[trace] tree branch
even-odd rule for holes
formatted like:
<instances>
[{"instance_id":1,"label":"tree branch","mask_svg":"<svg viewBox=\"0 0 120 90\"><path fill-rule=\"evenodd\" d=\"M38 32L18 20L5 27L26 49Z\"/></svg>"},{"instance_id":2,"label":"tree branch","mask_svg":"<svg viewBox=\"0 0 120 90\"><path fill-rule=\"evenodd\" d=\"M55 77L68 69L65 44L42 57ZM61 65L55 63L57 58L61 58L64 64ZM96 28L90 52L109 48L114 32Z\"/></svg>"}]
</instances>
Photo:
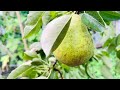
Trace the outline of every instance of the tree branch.
<instances>
[{"instance_id":1,"label":"tree branch","mask_svg":"<svg viewBox=\"0 0 120 90\"><path fill-rule=\"evenodd\" d=\"M19 11L16 11L16 13L19 23L20 29L22 36L22 38L24 45L26 51L28 48L27 44L26 39L23 39L24 33L23 24L22 26L21 19Z\"/></svg>"}]
</instances>

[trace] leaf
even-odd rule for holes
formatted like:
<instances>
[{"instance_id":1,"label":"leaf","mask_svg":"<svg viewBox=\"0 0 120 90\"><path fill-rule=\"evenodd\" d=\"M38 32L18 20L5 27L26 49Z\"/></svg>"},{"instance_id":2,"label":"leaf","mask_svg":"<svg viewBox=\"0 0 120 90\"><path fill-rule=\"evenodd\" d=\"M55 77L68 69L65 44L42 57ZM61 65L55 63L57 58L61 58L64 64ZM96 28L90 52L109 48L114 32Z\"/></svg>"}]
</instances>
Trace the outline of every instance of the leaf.
<instances>
[{"instance_id":1,"label":"leaf","mask_svg":"<svg viewBox=\"0 0 120 90\"><path fill-rule=\"evenodd\" d=\"M32 79L37 77L37 71L35 71L35 68L31 67L31 68L23 73L22 72L22 77L30 77L28 78Z\"/></svg>"},{"instance_id":2,"label":"leaf","mask_svg":"<svg viewBox=\"0 0 120 90\"><path fill-rule=\"evenodd\" d=\"M52 19L53 19L57 17L57 12L55 11L50 11L51 20Z\"/></svg>"},{"instance_id":3,"label":"leaf","mask_svg":"<svg viewBox=\"0 0 120 90\"><path fill-rule=\"evenodd\" d=\"M103 48L106 47L108 47L111 43L113 39L114 38L108 38L105 42L103 46Z\"/></svg>"},{"instance_id":4,"label":"leaf","mask_svg":"<svg viewBox=\"0 0 120 90\"><path fill-rule=\"evenodd\" d=\"M119 50L117 52L116 50L116 55L120 60L120 50Z\"/></svg>"},{"instance_id":5,"label":"leaf","mask_svg":"<svg viewBox=\"0 0 120 90\"><path fill-rule=\"evenodd\" d=\"M97 11L87 11L85 12L92 16L97 20L103 25L104 25L104 23L99 15Z\"/></svg>"},{"instance_id":6,"label":"leaf","mask_svg":"<svg viewBox=\"0 0 120 90\"><path fill-rule=\"evenodd\" d=\"M111 73L109 68L104 65L103 65L101 69L101 72L103 76L107 79L113 79L113 77Z\"/></svg>"},{"instance_id":7,"label":"leaf","mask_svg":"<svg viewBox=\"0 0 120 90\"><path fill-rule=\"evenodd\" d=\"M93 29L93 30L98 31L101 32L99 31L104 31L104 29L105 29L103 25L90 15L86 13L83 13L81 17L82 22L89 28Z\"/></svg>"},{"instance_id":8,"label":"leaf","mask_svg":"<svg viewBox=\"0 0 120 90\"><path fill-rule=\"evenodd\" d=\"M118 63L117 61L115 68L115 72L119 73L120 75L120 60Z\"/></svg>"},{"instance_id":9,"label":"leaf","mask_svg":"<svg viewBox=\"0 0 120 90\"><path fill-rule=\"evenodd\" d=\"M21 65L14 70L8 75L7 79L15 79L19 77L21 75L26 71L30 69L31 67L31 61L30 61L28 62L27 62Z\"/></svg>"},{"instance_id":10,"label":"leaf","mask_svg":"<svg viewBox=\"0 0 120 90\"><path fill-rule=\"evenodd\" d=\"M31 57L37 57L37 54L34 49L30 49L32 50L28 50L24 52L25 54Z\"/></svg>"},{"instance_id":11,"label":"leaf","mask_svg":"<svg viewBox=\"0 0 120 90\"><path fill-rule=\"evenodd\" d=\"M52 64L55 64L56 60L56 58L55 57L51 57L47 60Z\"/></svg>"},{"instance_id":12,"label":"leaf","mask_svg":"<svg viewBox=\"0 0 120 90\"><path fill-rule=\"evenodd\" d=\"M27 77L22 77L19 79L30 79Z\"/></svg>"},{"instance_id":13,"label":"leaf","mask_svg":"<svg viewBox=\"0 0 120 90\"><path fill-rule=\"evenodd\" d=\"M47 11L43 14L42 18L43 26L43 28L52 20L56 17L57 17L57 12L55 11Z\"/></svg>"},{"instance_id":14,"label":"leaf","mask_svg":"<svg viewBox=\"0 0 120 90\"><path fill-rule=\"evenodd\" d=\"M30 63L33 65L37 65L35 66L41 65L44 63L40 61L39 58L34 58L32 62Z\"/></svg>"},{"instance_id":15,"label":"leaf","mask_svg":"<svg viewBox=\"0 0 120 90\"><path fill-rule=\"evenodd\" d=\"M117 42L116 40L117 45L120 45L120 33L116 38Z\"/></svg>"},{"instance_id":16,"label":"leaf","mask_svg":"<svg viewBox=\"0 0 120 90\"><path fill-rule=\"evenodd\" d=\"M28 15L28 17L26 23L25 22L26 25L24 29L24 37L22 38L27 38L33 35L34 34L38 33L40 29L40 28L42 25L42 16L44 12L45 11L30 11Z\"/></svg>"},{"instance_id":17,"label":"leaf","mask_svg":"<svg viewBox=\"0 0 120 90\"><path fill-rule=\"evenodd\" d=\"M44 30L43 31L41 37L41 46L43 50L47 57L48 57L51 52L52 52L53 46L57 46L55 48L59 45L58 43L61 43L59 42L64 38L65 34L68 29L68 25L71 18L71 15L64 15L62 16L57 18L53 20L49 23L48 24ZM56 45L55 42L58 40L58 41L59 41ZM61 38L60 39L60 41L57 39ZM62 32L64 33L61 33Z\"/></svg>"},{"instance_id":18,"label":"leaf","mask_svg":"<svg viewBox=\"0 0 120 90\"><path fill-rule=\"evenodd\" d=\"M30 49L35 49L33 50L37 51L41 50L41 46L40 42L35 42L30 45Z\"/></svg>"},{"instance_id":19,"label":"leaf","mask_svg":"<svg viewBox=\"0 0 120 90\"><path fill-rule=\"evenodd\" d=\"M107 28L104 31L102 36L102 39L99 41L103 44L107 41L107 43L109 43L110 44L112 39L113 40L115 37L114 36L115 36L115 32L114 32L116 30L112 29L112 27L109 26L107 26ZM109 39L109 41L107 41ZM110 38L111 38L111 39ZM110 43L109 43L110 42Z\"/></svg>"},{"instance_id":20,"label":"leaf","mask_svg":"<svg viewBox=\"0 0 120 90\"><path fill-rule=\"evenodd\" d=\"M108 52L111 52L116 50L116 37L114 37L111 42L109 46L108 47Z\"/></svg>"},{"instance_id":21,"label":"leaf","mask_svg":"<svg viewBox=\"0 0 120 90\"><path fill-rule=\"evenodd\" d=\"M41 76L36 78L34 79L47 79L47 77L43 76Z\"/></svg>"},{"instance_id":22,"label":"leaf","mask_svg":"<svg viewBox=\"0 0 120 90\"><path fill-rule=\"evenodd\" d=\"M120 13L116 11L101 11L99 12L101 16L102 16L105 21L112 21L119 20L120 18Z\"/></svg>"},{"instance_id":23,"label":"leaf","mask_svg":"<svg viewBox=\"0 0 120 90\"><path fill-rule=\"evenodd\" d=\"M61 66L64 70L67 74L70 70L70 67L64 64L61 64Z\"/></svg>"},{"instance_id":24,"label":"leaf","mask_svg":"<svg viewBox=\"0 0 120 90\"><path fill-rule=\"evenodd\" d=\"M44 60L46 56L45 55L44 51L42 50L40 50L39 53L41 57L42 60Z\"/></svg>"},{"instance_id":25,"label":"leaf","mask_svg":"<svg viewBox=\"0 0 120 90\"><path fill-rule=\"evenodd\" d=\"M31 60L35 57L28 56L25 52L23 58L25 60Z\"/></svg>"},{"instance_id":26,"label":"leaf","mask_svg":"<svg viewBox=\"0 0 120 90\"><path fill-rule=\"evenodd\" d=\"M40 42L35 42L30 45L30 50L28 50L24 52L24 57L22 57L26 60L31 60L36 57L38 57L37 52L38 51L42 50L41 49L41 47Z\"/></svg>"},{"instance_id":27,"label":"leaf","mask_svg":"<svg viewBox=\"0 0 120 90\"><path fill-rule=\"evenodd\" d=\"M112 63L110 59L111 58L105 57L107 56L103 56L101 57L104 64L110 69L112 68Z\"/></svg>"},{"instance_id":28,"label":"leaf","mask_svg":"<svg viewBox=\"0 0 120 90\"><path fill-rule=\"evenodd\" d=\"M51 19L50 15L50 11L46 11L43 15L42 17L43 27L44 28L48 23Z\"/></svg>"},{"instance_id":29,"label":"leaf","mask_svg":"<svg viewBox=\"0 0 120 90\"><path fill-rule=\"evenodd\" d=\"M117 47L116 45L116 50L119 51L120 49L120 45L118 45Z\"/></svg>"}]
</instances>

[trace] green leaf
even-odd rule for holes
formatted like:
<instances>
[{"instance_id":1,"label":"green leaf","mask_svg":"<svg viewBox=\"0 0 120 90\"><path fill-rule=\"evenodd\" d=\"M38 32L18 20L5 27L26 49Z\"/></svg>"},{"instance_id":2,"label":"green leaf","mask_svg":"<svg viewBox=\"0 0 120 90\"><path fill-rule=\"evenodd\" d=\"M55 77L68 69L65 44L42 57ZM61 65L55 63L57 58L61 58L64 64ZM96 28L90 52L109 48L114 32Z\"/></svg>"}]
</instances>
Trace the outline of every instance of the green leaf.
<instances>
[{"instance_id":1,"label":"green leaf","mask_svg":"<svg viewBox=\"0 0 120 90\"><path fill-rule=\"evenodd\" d=\"M116 50L119 51L120 49L120 45L118 45L117 47L116 45Z\"/></svg>"},{"instance_id":2,"label":"green leaf","mask_svg":"<svg viewBox=\"0 0 120 90\"><path fill-rule=\"evenodd\" d=\"M44 28L49 22L51 20L50 11L46 11L43 15L42 17L43 27Z\"/></svg>"},{"instance_id":3,"label":"green leaf","mask_svg":"<svg viewBox=\"0 0 120 90\"><path fill-rule=\"evenodd\" d=\"M28 56L25 52L23 58L23 59L27 61L27 60L31 60L35 57Z\"/></svg>"},{"instance_id":4,"label":"green leaf","mask_svg":"<svg viewBox=\"0 0 120 90\"><path fill-rule=\"evenodd\" d=\"M32 50L28 50L24 52L25 54L31 57L37 57L37 53L33 50L35 49L30 49Z\"/></svg>"},{"instance_id":5,"label":"green leaf","mask_svg":"<svg viewBox=\"0 0 120 90\"><path fill-rule=\"evenodd\" d=\"M108 38L105 42L103 46L103 48L106 47L108 47L111 43L113 39L114 38Z\"/></svg>"},{"instance_id":6,"label":"green leaf","mask_svg":"<svg viewBox=\"0 0 120 90\"><path fill-rule=\"evenodd\" d=\"M55 11L50 11L51 20L52 19L53 19L57 17L57 12Z\"/></svg>"},{"instance_id":7,"label":"green leaf","mask_svg":"<svg viewBox=\"0 0 120 90\"><path fill-rule=\"evenodd\" d=\"M97 20L103 25L104 25L104 23L99 15L97 11L87 11L85 12L92 16Z\"/></svg>"},{"instance_id":8,"label":"green leaf","mask_svg":"<svg viewBox=\"0 0 120 90\"><path fill-rule=\"evenodd\" d=\"M120 33L116 38L117 42L116 40L118 46L119 44L120 46Z\"/></svg>"},{"instance_id":9,"label":"green leaf","mask_svg":"<svg viewBox=\"0 0 120 90\"><path fill-rule=\"evenodd\" d=\"M43 26L43 28L52 20L57 16L57 12L55 11L47 11L43 14L42 18Z\"/></svg>"},{"instance_id":10,"label":"green leaf","mask_svg":"<svg viewBox=\"0 0 120 90\"><path fill-rule=\"evenodd\" d=\"M120 60L118 63L117 61L115 68L115 72L119 73L120 75Z\"/></svg>"},{"instance_id":11,"label":"green leaf","mask_svg":"<svg viewBox=\"0 0 120 90\"><path fill-rule=\"evenodd\" d=\"M101 11L99 12L101 16L102 16L105 21L112 21L119 20L120 18L120 13L116 11Z\"/></svg>"},{"instance_id":12,"label":"green leaf","mask_svg":"<svg viewBox=\"0 0 120 90\"><path fill-rule=\"evenodd\" d=\"M35 42L30 45L30 49L35 49L33 50L37 51L41 50L41 46L40 42Z\"/></svg>"},{"instance_id":13,"label":"green leaf","mask_svg":"<svg viewBox=\"0 0 120 90\"><path fill-rule=\"evenodd\" d=\"M116 50L116 37L114 37L111 42L109 46L108 47L108 52L111 52Z\"/></svg>"},{"instance_id":14,"label":"green leaf","mask_svg":"<svg viewBox=\"0 0 120 90\"><path fill-rule=\"evenodd\" d=\"M44 60L46 56L45 55L44 51L42 50L40 50L39 53L41 57L42 60Z\"/></svg>"},{"instance_id":15,"label":"green leaf","mask_svg":"<svg viewBox=\"0 0 120 90\"><path fill-rule=\"evenodd\" d=\"M36 72L34 67L31 67L31 68L23 73L22 72L22 77L30 77L28 78L32 79L37 77L37 70Z\"/></svg>"},{"instance_id":16,"label":"green leaf","mask_svg":"<svg viewBox=\"0 0 120 90\"><path fill-rule=\"evenodd\" d=\"M64 37L68 29L69 24L71 17L71 15L64 15L62 16L57 18L53 20L49 23L48 24L44 30L43 31L41 37L41 46L43 50L47 57L48 57L53 50L53 45L55 49L60 43ZM60 41L59 42L55 44L56 41Z\"/></svg>"},{"instance_id":17,"label":"green leaf","mask_svg":"<svg viewBox=\"0 0 120 90\"><path fill-rule=\"evenodd\" d=\"M115 52L117 53L116 54L119 59L120 59L120 50Z\"/></svg>"},{"instance_id":18,"label":"green leaf","mask_svg":"<svg viewBox=\"0 0 120 90\"><path fill-rule=\"evenodd\" d=\"M104 64L110 69L112 68L112 63L109 57L103 56L101 57Z\"/></svg>"},{"instance_id":19,"label":"green leaf","mask_svg":"<svg viewBox=\"0 0 120 90\"><path fill-rule=\"evenodd\" d=\"M30 63L32 62L27 62L23 64L18 67L14 70L8 75L7 79L16 79L17 78L21 75L26 71L30 69L31 68L31 64Z\"/></svg>"},{"instance_id":20,"label":"green leaf","mask_svg":"<svg viewBox=\"0 0 120 90\"><path fill-rule=\"evenodd\" d=\"M90 15L86 13L83 13L81 18L83 23L89 28L93 29L91 30L100 31L98 32L103 31L105 30L103 29L105 29L103 25Z\"/></svg>"},{"instance_id":21,"label":"green leaf","mask_svg":"<svg viewBox=\"0 0 120 90\"><path fill-rule=\"evenodd\" d=\"M104 77L104 78L109 79L113 79L113 77L111 73L109 68L107 66L103 65L101 69L101 72Z\"/></svg>"},{"instance_id":22,"label":"green leaf","mask_svg":"<svg viewBox=\"0 0 120 90\"><path fill-rule=\"evenodd\" d=\"M22 57L26 60L31 60L36 57L38 57L37 52L38 51L42 50L41 49L41 47L40 42L35 42L30 45L30 49L24 52L24 57Z\"/></svg>"},{"instance_id":23,"label":"green leaf","mask_svg":"<svg viewBox=\"0 0 120 90\"><path fill-rule=\"evenodd\" d=\"M30 11L28 15L27 22L26 20L26 25L24 29L24 37L22 38L27 38L33 35L34 34L38 33L40 29L40 28L42 25L42 16L44 12L45 11Z\"/></svg>"},{"instance_id":24,"label":"green leaf","mask_svg":"<svg viewBox=\"0 0 120 90\"><path fill-rule=\"evenodd\" d=\"M37 65L35 66L41 65L44 63L40 61L39 58L34 58L32 62L30 63L33 65Z\"/></svg>"}]
</instances>

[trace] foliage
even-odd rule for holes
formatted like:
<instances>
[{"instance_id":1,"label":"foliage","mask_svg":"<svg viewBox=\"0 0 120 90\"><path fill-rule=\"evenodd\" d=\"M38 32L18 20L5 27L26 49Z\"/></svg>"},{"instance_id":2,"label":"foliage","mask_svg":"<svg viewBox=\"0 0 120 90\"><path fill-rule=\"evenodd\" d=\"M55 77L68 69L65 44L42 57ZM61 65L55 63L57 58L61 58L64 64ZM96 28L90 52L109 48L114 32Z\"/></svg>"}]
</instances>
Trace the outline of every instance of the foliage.
<instances>
[{"instance_id":1,"label":"foliage","mask_svg":"<svg viewBox=\"0 0 120 90\"><path fill-rule=\"evenodd\" d=\"M29 15L27 11L25 12L21 12L21 17L22 21L25 26L24 31L24 38L21 37L20 29L18 25L18 22L17 17L11 17L10 15L6 15L1 17L3 20L0 21L0 25L4 26L5 32L0 38L1 44L0 42L0 47L5 47L5 51L4 48L0 48L0 61L3 63L2 66L3 69L6 65L8 61L10 66L12 64L16 65L17 63L17 68L12 71L7 78L10 79L17 79L15 78L28 79L62 79L60 78L69 79L103 79L107 79L120 78L120 40L119 42L120 35L116 33L115 28L113 24L115 22L112 22L120 19L120 13L116 11L87 11L79 12L79 14L82 18L82 22L87 26L94 40L94 42L96 49L93 51L95 52L93 57L86 63L82 65L74 67L70 67L61 63L61 62L57 61L53 54L53 47L57 47L56 45L60 45L60 41L58 44L57 40L62 41L65 35L65 32L63 36L64 26L68 23L71 17L72 13L76 13L77 12L67 11L29 11ZM22 39L26 39L29 47L29 49L25 51ZM96 40L99 36L100 37L98 40L101 46L98 48ZM45 36L44 33L49 33L50 36ZM51 25L51 21L57 22ZM49 32L49 29L52 29L52 32ZM61 18L60 16L64 17L63 19L59 19ZM45 39L46 43L42 41ZM10 51L8 52L7 50L6 52L6 48ZM94 36L97 34L97 37Z\"/></svg>"}]
</instances>

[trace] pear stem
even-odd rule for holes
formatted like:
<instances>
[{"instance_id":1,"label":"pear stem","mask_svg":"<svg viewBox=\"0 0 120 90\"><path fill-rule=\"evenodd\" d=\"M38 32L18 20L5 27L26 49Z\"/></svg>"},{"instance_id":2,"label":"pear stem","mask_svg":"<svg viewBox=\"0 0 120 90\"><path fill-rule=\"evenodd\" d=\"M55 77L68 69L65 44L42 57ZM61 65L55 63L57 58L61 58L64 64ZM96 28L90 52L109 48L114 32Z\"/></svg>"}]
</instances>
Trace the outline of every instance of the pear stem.
<instances>
[{"instance_id":1,"label":"pear stem","mask_svg":"<svg viewBox=\"0 0 120 90\"><path fill-rule=\"evenodd\" d=\"M61 75L60 76L62 80L63 78L62 74L59 69L54 68L55 71L59 71L57 72Z\"/></svg>"},{"instance_id":2,"label":"pear stem","mask_svg":"<svg viewBox=\"0 0 120 90\"><path fill-rule=\"evenodd\" d=\"M61 79L63 79L63 77L61 71L59 69L55 68L56 63L57 65L57 59L53 65L53 70L57 71L60 75Z\"/></svg>"}]
</instances>

